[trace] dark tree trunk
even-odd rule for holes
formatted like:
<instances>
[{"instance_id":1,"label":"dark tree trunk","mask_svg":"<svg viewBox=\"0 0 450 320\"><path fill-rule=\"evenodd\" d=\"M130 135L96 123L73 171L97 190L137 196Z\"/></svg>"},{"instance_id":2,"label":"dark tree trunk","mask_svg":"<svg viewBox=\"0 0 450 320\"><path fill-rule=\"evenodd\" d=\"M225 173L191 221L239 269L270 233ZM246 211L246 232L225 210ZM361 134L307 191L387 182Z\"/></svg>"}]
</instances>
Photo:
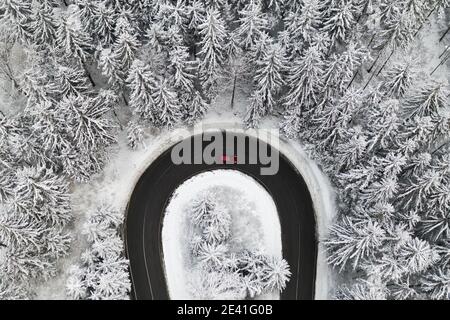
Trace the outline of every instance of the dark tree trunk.
<instances>
[{"instance_id":1,"label":"dark tree trunk","mask_svg":"<svg viewBox=\"0 0 450 320\"><path fill-rule=\"evenodd\" d=\"M449 26L443 35L440 37L439 42L441 42L448 33L450 29L450 26Z\"/></svg>"},{"instance_id":2,"label":"dark tree trunk","mask_svg":"<svg viewBox=\"0 0 450 320\"><path fill-rule=\"evenodd\" d=\"M394 50L392 50L391 54L389 56L383 64L377 73L377 77L380 74L388 62L391 58L394 53Z\"/></svg>"},{"instance_id":3,"label":"dark tree trunk","mask_svg":"<svg viewBox=\"0 0 450 320\"><path fill-rule=\"evenodd\" d=\"M234 106L235 92L236 86L237 74L235 73L233 81L232 99L231 100L231 108L232 110Z\"/></svg>"},{"instance_id":4,"label":"dark tree trunk","mask_svg":"<svg viewBox=\"0 0 450 320\"><path fill-rule=\"evenodd\" d=\"M367 71L370 73L377 63L382 54L384 50L384 49L385 48L381 49L376 58L371 66Z\"/></svg>"},{"instance_id":5,"label":"dark tree trunk","mask_svg":"<svg viewBox=\"0 0 450 320\"><path fill-rule=\"evenodd\" d=\"M443 57L448 50L450 49L450 45L448 45L443 52L439 55L439 59Z\"/></svg>"},{"instance_id":6,"label":"dark tree trunk","mask_svg":"<svg viewBox=\"0 0 450 320\"><path fill-rule=\"evenodd\" d=\"M437 70L441 65L445 64L447 60L448 60L450 56L450 51L443 59L434 69L430 74L431 75L433 75L436 70L437 72Z\"/></svg>"},{"instance_id":7,"label":"dark tree trunk","mask_svg":"<svg viewBox=\"0 0 450 320\"><path fill-rule=\"evenodd\" d=\"M129 105L129 103L126 97L124 92L122 90L122 93L121 93L124 104L128 107Z\"/></svg>"},{"instance_id":8,"label":"dark tree trunk","mask_svg":"<svg viewBox=\"0 0 450 320\"><path fill-rule=\"evenodd\" d=\"M88 78L90 82L93 87L96 87L96 85L85 63L81 63L83 64L83 67Z\"/></svg>"},{"instance_id":9,"label":"dark tree trunk","mask_svg":"<svg viewBox=\"0 0 450 320\"><path fill-rule=\"evenodd\" d=\"M371 75L368 81L364 87L363 89L365 90L368 86L373 78L376 72L374 71Z\"/></svg>"},{"instance_id":10,"label":"dark tree trunk","mask_svg":"<svg viewBox=\"0 0 450 320\"><path fill-rule=\"evenodd\" d=\"M359 70L356 70L352 78L347 87L348 90L353 83L356 78L356 77L359 72Z\"/></svg>"},{"instance_id":11,"label":"dark tree trunk","mask_svg":"<svg viewBox=\"0 0 450 320\"><path fill-rule=\"evenodd\" d=\"M117 114L114 108L112 110L113 114L115 117L119 125L120 130L123 130L123 126L120 120L120 119Z\"/></svg>"},{"instance_id":12,"label":"dark tree trunk","mask_svg":"<svg viewBox=\"0 0 450 320\"><path fill-rule=\"evenodd\" d=\"M427 22L429 18L433 13L436 9L438 5L436 4L434 8L432 9L424 20L423 22L417 31L415 32L414 37L417 36L417 35L424 26L426 22Z\"/></svg>"}]
</instances>

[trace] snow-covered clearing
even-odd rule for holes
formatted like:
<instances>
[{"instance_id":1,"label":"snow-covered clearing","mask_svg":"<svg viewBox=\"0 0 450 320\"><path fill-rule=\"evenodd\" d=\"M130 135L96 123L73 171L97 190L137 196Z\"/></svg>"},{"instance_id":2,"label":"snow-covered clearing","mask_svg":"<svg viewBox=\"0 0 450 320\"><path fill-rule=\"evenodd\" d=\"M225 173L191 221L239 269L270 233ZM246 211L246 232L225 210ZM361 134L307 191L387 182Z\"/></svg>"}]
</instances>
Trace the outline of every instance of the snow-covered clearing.
<instances>
[{"instance_id":1,"label":"snow-covered clearing","mask_svg":"<svg viewBox=\"0 0 450 320\"><path fill-rule=\"evenodd\" d=\"M191 232L191 225L187 222L186 209L193 199L206 192L211 192L215 194L219 203L229 210L232 218L231 233L231 250L235 252L243 250L256 250L275 257L282 257L281 231L280 224L276 207L269 193L257 182L252 178L238 171L232 170L215 170L200 174L186 181L176 189L167 207L163 223L162 238L166 278L171 299L194 299L190 282L192 282L192 266L189 253L189 242L188 238ZM279 299L279 294L273 293L262 298Z\"/></svg>"}]
</instances>

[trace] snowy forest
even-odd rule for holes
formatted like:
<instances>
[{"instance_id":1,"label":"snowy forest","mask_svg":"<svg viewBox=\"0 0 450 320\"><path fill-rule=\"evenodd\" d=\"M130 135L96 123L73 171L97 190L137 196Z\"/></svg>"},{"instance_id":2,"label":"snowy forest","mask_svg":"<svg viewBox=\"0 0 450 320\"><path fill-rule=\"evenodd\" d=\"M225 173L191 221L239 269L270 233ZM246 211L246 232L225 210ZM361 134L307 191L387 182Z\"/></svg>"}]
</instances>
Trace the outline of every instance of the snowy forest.
<instances>
[{"instance_id":1,"label":"snowy forest","mask_svg":"<svg viewBox=\"0 0 450 320\"><path fill-rule=\"evenodd\" d=\"M291 275L290 268L286 260L267 255L261 252L248 250L236 251L230 242L232 218L227 209L219 205L213 193L209 192L196 198L187 211L190 224L195 227L195 231L190 235L190 256L194 266L192 274L191 285L194 296L203 300L218 299L249 299L273 291L280 292L284 290Z\"/></svg>"},{"instance_id":2,"label":"snowy forest","mask_svg":"<svg viewBox=\"0 0 450 320\"><path fill-rule=\"evenodd\" d=\"M342 277L342 283L333 293L336 299L450 299L450 166L449 143L450 123L448 74L449 0L70 0L0 0L0 299L22 299L35 297L35 284L47 281L59 274L58 262L71 251L73 215L71 192L75 184L85 183L103 170L120 135L125 133L130 149L138 149L148 132L192 125L202 119L225 88L231 91L230 102L232 107L236 91L246 88L249 104L241 119L247 128L258 128L268 118L275 118L285 136L302 144L330 179L337 193L338 217L327 239L320 239L326 247L329 262ZM71 271L67 286L68 296L75 299L119 299L127 297L130 285L120 232L123 217L112 208L102 207L89 215L84 229L89 247ZM439 65L428 66L415 41L423 31L434 33L447 48L441 55Z\"/></svg>"}]
</instances>

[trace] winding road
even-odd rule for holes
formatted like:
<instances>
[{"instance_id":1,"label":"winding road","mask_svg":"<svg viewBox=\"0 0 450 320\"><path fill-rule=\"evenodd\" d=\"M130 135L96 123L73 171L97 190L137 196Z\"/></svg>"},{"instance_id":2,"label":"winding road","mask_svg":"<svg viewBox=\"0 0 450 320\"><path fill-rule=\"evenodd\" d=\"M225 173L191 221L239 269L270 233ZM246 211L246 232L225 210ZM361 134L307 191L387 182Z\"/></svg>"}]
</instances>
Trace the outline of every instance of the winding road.
<instances>
[{"instance_id":1,"label":"winding road","mask_svg":"<svg viewBox=\"0 0 450 320\"><path fill-rule=\"evenodd\" d=\"M125 245L127 257L130 261L130 268L133 291L131 296L135 299L144 300L149 299L160 300L169 299L165 278L161 235L164 212L172 194L179 185L191 177L203 172L215 169L229 169L238 170L252 177L265 187L272 197L277 207L281 224L283 256L288 262L291 268L292 276L281 296L282 300L305 300L314 299L316 270L317 246L315 217L311 198L305 182L301 176L289 161L280 153L280 159L279 172L275 175L260 175L261 164L252 165L248 164L212 164L174 165L171 160L171 148L158 157L143 174L136 185L128 205L125 224ZM245 151L248 157L248 146ZM205 142L203 147L209 143Z\"/></svg>"}]
</instances>

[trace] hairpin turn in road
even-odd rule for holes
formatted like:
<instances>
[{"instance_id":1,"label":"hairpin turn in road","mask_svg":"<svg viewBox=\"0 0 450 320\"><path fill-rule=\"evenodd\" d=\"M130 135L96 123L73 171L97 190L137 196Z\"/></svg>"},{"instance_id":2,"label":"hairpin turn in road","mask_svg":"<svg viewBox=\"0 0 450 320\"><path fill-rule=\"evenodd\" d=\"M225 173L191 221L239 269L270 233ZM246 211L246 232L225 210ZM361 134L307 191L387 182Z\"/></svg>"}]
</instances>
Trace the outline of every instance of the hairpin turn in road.
<instances>
[{"instance_id":1,"label":"hairpin turn in road","mask_svg":"<svg viewBox=\"0 0 450 320\"><path fill-rule=\"evenodd\" d=\"M261 164L237 164L233 162L229 164L187 164L175 165L171 160L171 148L158 157L147 169L143 174L136 185L127 208L125 227L125 244L127 257L130 261L130 268L133 291L131 296L135 299L154 299L158 300L169 299L165 278L161 234L165 208L172 194L178 186L188 179L202 172L218 169L229 169L238 170L252 177L267 189L271 195L277 207L281 225L283 256L288 262L291 268L292 276L281 296L282 300L314 299L316 271L317 247L315 216L311 197L306 184L301 176L290 162L280 153L279 172L275 175L260 175ZM271 145L267 146L271 150Z\"/></svg>"}]
</instances>

